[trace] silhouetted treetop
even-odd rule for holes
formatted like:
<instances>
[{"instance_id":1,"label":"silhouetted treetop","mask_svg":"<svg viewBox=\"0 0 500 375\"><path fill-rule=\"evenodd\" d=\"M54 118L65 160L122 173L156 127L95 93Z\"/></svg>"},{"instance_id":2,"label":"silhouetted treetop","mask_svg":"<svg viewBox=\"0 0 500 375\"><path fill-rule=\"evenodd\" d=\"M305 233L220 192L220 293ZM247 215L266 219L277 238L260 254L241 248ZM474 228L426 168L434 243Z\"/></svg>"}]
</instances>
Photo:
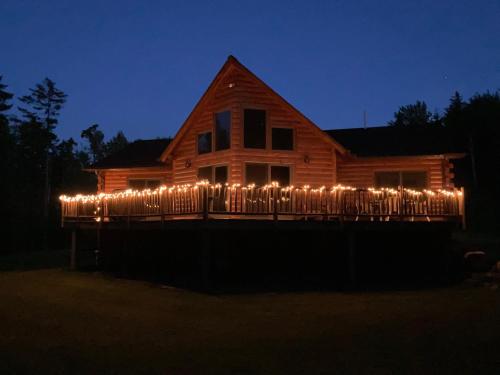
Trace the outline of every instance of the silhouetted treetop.
<instances>
[{"instance_id":1,"label":"silhouetted treetop","mask_svg":"<svg viewBox=\"0 0 500 375\"><path fill-rule=\"evenodd\" d=\"M400 107L398 111L394 113L394 119L388 123L392 126L403 126L407 127L414 126L424 126L437 124L440 120L437 114L433 115L428 109L426 103L423 101L418 101L414 104L411 104Z\"/></svg>"}]
</instances>

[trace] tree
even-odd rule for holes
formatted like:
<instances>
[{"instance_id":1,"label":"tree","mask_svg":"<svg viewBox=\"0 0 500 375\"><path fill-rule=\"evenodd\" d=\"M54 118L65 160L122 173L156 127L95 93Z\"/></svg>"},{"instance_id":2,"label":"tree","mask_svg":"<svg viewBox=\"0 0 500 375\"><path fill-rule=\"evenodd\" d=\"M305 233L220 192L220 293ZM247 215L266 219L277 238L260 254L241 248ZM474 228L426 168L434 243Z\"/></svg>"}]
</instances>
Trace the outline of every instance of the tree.
<instances>
[{"instance_id":1,"label":"tree","mask_svg":"<svg viewBox=\"0 0 500 375\"><path fill-rule=\"evenodd\" d=\"M46 77L41 83L36 84L35 88L30 89L30 94L21 97L20 100L25 106L18 107L26 124L30 127L39 127L41 137L39 146L43 147L43 173L44 177L43 190L43 217L45 224L45 229L43 232L42 246L46 249L48 245L47 228L49 215L50 195L50 154L55 144L57 138L53 131L58 123L58 118L61 110L66 102L67 96L64 92L58 89L53 81Z\"/></svg>"},{"instance_id":2,"label":"tree","mask_svg":"<svg viewBox=\"0 0 500 375\"><path fill-rule=\"evenodd\" d=\"M121 150L126 146L127 146L129 142L122 131L118 131L118 133L106 143L105 148L105 153L106 155L110 155L117 152Z\"/></svg>"},{"instance_id":3,"label":"tree","mask_svg":"<svg viewBox=\"0 0 500 375\"><path fill-rule=\"evenodd\" d=\"M88 140L91 156L92 154L92 163L96 162L103 158L105 150L104 135L102 131L98 129L99 125L95 124L89 127L81 132L81 138Z\"/></svg>"},{"instance_id":4,"label":"tree","mask_svg":"<svg viewBox=\"0 0 500 375\"><path fill-rule=\"evenodd\" d=\"M400 107L398 111L394 113L394 120L390 121L388 125L395 126L403 126L407 127L432 125L440 122L439 115L435 114L433 115L428 109L426 103L422 101L417 101L416 103Z\"/></svg>"},{"instance_id":5,"label":"tree","mask_svg":"<svg viewBox=\"0 0 500 375\"><path fill-rule=\"evenodd\" d=\"M463 111L467 104L463 99L458 90L450 99L450 105L445 109L445 113L443 121L445 126L450 127L456 127L460 126L461 128L461 124L463 117Z\"/></svg>"},{"instance_id":6,"label":"tree","mask_svg":"<svg viewBox=\"0 0 500 375\"><path fill-rule=\"evenodd\" d=\"M9 249L10 245L12 229L11 226L12 208L9 202L12 202L14 189L12 179L14 170L13 161L13 154L15 145L8 118L5 113L12 107L11 101L13 97L12 93L6 91L7 85L2 83L2 76L0 76L0 169L2 174L2 178L4 182L0 184L0 197L2 197L2 201L0 205L2 209L3 214L7 219L7 224L4 228L7 235L3 236L4 244L3 249Z\"/></svg>"}]
</instances>

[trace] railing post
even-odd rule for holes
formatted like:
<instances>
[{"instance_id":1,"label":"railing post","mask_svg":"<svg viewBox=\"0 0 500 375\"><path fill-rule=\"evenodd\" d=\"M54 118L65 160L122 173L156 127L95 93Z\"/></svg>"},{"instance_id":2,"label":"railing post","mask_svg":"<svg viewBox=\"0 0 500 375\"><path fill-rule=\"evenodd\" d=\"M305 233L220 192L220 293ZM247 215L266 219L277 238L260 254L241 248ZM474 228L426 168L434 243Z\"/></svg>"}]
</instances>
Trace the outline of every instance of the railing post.
<instances>
[{"instance_id":1,"label":"railing post","mask_svg":"<svg viewBox=\"0 0 500 375\"><path fill-rule=\"evenodd\" d=\"M208 185L203 185L203 197L202 195L203 203L203 218L204 220L208 220L208 211L209 207L208 201L209 197L208 190Z\"/></svg>"},{"instance_id":2,"label":"railing post","mask_svg":"<svg viewBox=\"0 0 500 375\"><path fill-rule=\"evenodd\" d=\"M403 193L404 191L402 186L400 185L398 185L399 201L398 209L399 219L401 221L403 221L404 212L403 211L403 203L404 205Z\"/></svg>"},{"instance_id":3,"label":"railing post","mask_svg":"<svg viewBox=\"0 0 500 375\"><path fill-rule=\"evenodd\" d=\"M273 220L276 221L278 220L278 187L274 187L273 190Z\"/></svg>"}]
</instances>

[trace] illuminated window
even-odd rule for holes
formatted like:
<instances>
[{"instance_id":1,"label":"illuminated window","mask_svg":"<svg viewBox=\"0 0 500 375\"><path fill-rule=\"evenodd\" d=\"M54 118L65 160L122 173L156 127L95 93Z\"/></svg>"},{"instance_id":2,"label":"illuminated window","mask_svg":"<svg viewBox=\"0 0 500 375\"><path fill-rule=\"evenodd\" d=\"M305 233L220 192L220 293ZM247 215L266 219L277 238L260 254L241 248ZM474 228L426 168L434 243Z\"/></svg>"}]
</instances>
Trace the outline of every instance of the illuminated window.
<instances>
[{"instance_id":1,"label":"illuminated window","mask_svg":"<svg viewBox=\"0 0 500 375\"><path fill-rule=\"evenodd\" d=\"M212 151L212 133L210 132L205 132L207 133L202 133L198 135L197 146L198 150L198 154L202 154L209 153Z\"/></svg>"},{"instance_id":2,"label":"illuminated window","mask_svg":"<svg viewBox=\"0 0 500 375\"><path fill-rule=\"evenodd\" d=\"M293 129L287 128L272 128L272 150L293 150L294 146Z\"/></svg>"},{"instance_id":3,"label":"illuminated window","mask_svg":"<svg viewBox=\"0 0 500 375\"><path fill-rule=\"evenodd\" d=\"M266 111L262 110L250 109L244 109L244 148L265 149L266 147Z\"/></svg>"},{"instance_id":4,"label":"illuminated window","mask_svg":"<svg viewBox=\"0 0 500 375\"><path fill-rule=\"evenodd\" d=\"M216 113L215 118L215 149L216 151L228 149L230 148L231 124L231 113L228 111L224 112Z\"/></svg>"}]
</instances>

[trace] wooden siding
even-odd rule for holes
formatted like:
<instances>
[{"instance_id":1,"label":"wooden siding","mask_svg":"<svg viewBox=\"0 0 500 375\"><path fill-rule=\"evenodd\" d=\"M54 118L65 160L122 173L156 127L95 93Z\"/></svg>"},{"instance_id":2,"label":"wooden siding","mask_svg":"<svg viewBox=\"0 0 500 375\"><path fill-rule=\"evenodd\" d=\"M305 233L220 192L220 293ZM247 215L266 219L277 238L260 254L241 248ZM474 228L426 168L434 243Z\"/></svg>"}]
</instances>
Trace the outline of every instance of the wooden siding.
<instances>
[{"instance_id":1,"label":"wooden siding","mask_svg":"<svg viewBox=\"0 0 500 375\"><path fill-rule=\"evenodd\" d=\"M432 189L453 188L453 174L451 171L453 166L451 162L445 158L440 156L415 156L413 157L388 157L338 158L337 165L337 174L338 182L347 185L358 187L370 187L374 185L374 176L376 171L423 171L427 172L428 182L428 188Z\"/></svg>"},{"instance_id":2,"label":"wooden siding","mask_svg":"<svg viewBox=\"0 0 500 375\"><path fill-rule=\"evenodd\" d=\"M228 183L245 183L245 163L261 163L291 166L291 182L296 185L331 185L335 183L335 151L333 145L319 135L317 129L309 124L283 103L282 99L249 74L236 66L230 66L215 87L213 92L194 114L180 141L172 151L173 165L173 182L177 184L192 183L197 180L197 171L199 167L211 165L228 165ZM214 130L214 113L227 110L231 111L231 149L197 155L197 134ZM267 121L267 148L260 150L243 148L243 110L247 109L266 109ZM288 127L294 129L294 151L277 151L271 149L271 127ZM303 161L307 155L309 163Z\"/></svg>"},{"instance_id":3,"label":"wooden siding","mask_svg":"<svg viewBox=\"0 0 500 375\"><path fill-rule=\"evenodd\" d=\"M160 179L165 184L172 184L172 179L171 170L164 168L154 167L156 168L139 168L121 169L107 170L102 172L104 179L104 191L101 185L99 192L111 193L116 190L128 189L128 179Z\"/></svg>"}]
</instances>

